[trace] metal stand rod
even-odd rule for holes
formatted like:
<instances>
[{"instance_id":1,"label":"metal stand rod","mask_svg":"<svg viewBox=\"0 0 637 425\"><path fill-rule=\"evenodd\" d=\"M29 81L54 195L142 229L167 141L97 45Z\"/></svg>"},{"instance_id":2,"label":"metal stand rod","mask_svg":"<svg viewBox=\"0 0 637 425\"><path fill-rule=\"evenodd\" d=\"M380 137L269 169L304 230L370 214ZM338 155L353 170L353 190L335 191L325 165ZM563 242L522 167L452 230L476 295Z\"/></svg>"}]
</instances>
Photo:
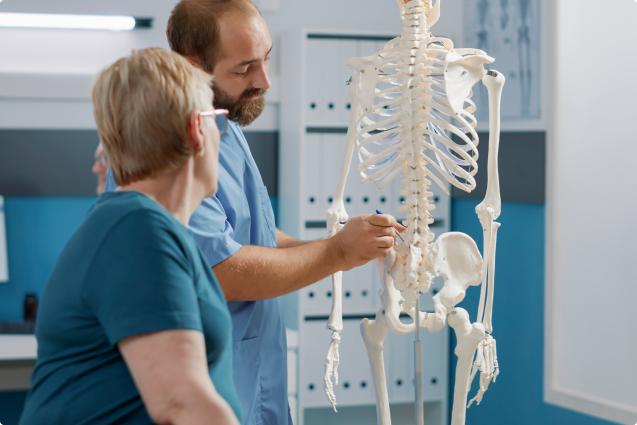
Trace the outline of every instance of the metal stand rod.
<instances>
[{"instance_id":1,"label":"metal stand rod","mask_svg":"<svg viewBox=\"0 0 637 425\"><path fill-rule=\"evenodd\" d=\"M414 344L414 356L415 378L414 387L415 385L415 425L424 425L424 409L422 397L422 342L420 338L420 294L419 292L416 304L416 338Z\"/></svg>"}]
</instances>

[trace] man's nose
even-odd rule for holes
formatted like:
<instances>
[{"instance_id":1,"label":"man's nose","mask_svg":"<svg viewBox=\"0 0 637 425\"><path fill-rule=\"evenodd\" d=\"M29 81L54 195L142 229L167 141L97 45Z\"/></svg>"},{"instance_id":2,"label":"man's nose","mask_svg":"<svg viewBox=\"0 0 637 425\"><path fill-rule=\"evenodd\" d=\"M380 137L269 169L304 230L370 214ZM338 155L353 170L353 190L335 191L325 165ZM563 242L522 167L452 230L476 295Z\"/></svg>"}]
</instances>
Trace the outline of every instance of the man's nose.
<instances>
[{"instance_id":1,"label":"man's nose","mask_svg":"<svg viewBox=\"0 0 637 425\"><path fill-rule=\"evenodd\" d=\"M272 86L268 77L266 65L262 64L259 69L254 75L254 78L252 82L252 87L259 89L268 89Z\"/></svg>"}]
</instances>

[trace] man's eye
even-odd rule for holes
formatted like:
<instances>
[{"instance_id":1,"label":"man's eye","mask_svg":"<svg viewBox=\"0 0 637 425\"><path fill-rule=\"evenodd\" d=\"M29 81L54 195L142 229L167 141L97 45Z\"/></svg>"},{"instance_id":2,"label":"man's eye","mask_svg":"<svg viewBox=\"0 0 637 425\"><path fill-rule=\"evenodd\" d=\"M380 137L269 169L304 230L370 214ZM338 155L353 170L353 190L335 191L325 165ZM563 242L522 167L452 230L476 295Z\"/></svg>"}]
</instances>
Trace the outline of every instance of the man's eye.
<instances>
[{"instance_id":1,"label":"man's eye","mask_svg":"<svg viewBox=\"0 0 637 425\"><path fill-rule=\"evenodd\" d=\"M243 72L235 72L236 75L243 76L247 74L248 73L248 69L247 69Z\"/></svg>"}]
</instances>

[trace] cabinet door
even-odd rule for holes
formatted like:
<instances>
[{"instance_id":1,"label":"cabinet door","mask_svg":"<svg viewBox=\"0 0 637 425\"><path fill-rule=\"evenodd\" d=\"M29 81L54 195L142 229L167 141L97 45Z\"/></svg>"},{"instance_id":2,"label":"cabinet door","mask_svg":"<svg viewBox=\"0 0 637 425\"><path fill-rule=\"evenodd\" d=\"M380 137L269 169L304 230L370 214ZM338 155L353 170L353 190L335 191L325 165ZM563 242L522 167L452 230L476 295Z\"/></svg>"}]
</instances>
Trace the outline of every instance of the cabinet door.
<instances>
[{"instance_id":1,"label":"cabinet door","mask_svg":"<svg viewBox=\"0 0 637 425\"><path fill-rule=\"evenodd\" d=\"M305 134L302 164L303 162L303 194L302 203L303 221L312 220L324 220L326 215L327 208L324 207L324 191L322 175L323 171L322 167L323 159L323 138L321 134Z\"/></svg>"},{"instance_id":2,"label":"cabinet door","mask_svg":"<svg viewBox=\"0 0 637 425\"><path fill-rule=\"evenodd\" d=\"M343 273L343 310L344 314L364 313L369 313L373 311L375 294L374 293L377 279L375 279L376 269L373 262L364 265Z\"/></svg>"},{"instance_id":3,"label":"cabinet door","mask_svg":"<svg viewBox=\"0 0 637 425\"><path fill-rule=\"evenodd\" d=\"M339 73L338 88L338 98L336 106L337 114L337 124L348 126L351 118L351 101L349 93L349 86L347 83L352 75L353 71L352 69L345 65L350 59L356 57L357 51L357 41L339 41L339 58L337 64Z\"/></svg>"},{"instance_id":4,"label":"cabinet door","mask_svg":"<svg viewBox=\"0 0 637 425\"><path fill-rule=\"evenodd\" d=\"M342 406L349 405L372 405L376 402L372 378L364 342L360 333L360 320L344 320L344 328L341 334L341 343L339 347L340 361L338 372L339 376L339 385L335 387L335 392L337 403ZM331 338L331 332L326 330L324 322L312 322L302 323L301 353L300 392L303 406L312 407L331 406L325 394L324 385L325 361Z\"/></svg>"},{"instance_id":5,"label":"cabinet door","mask_svg":"<svg viewBox=\"0 0 637 425\"><path fill-rule=\"evenodd\" d=\"M386 359L388 389L390 389L390 403L406 403L415 401L415 394L414 379L415 375L414 348L415 334L399 335L389 332L385 342L385 346L389 353ZM425 329L421 329L423 373L422 384L424 401L442 400L444 396L444 365L442 360L445 352L444 341L444 333L449 331L447 327L435 334L431 334ZM408 317L403 322L413 322Z\"/></svg>"},{"instance_id":6,"label":"cabinet door","mask_svg":"<svg viewBox=\"0 0 637 425\"><path fill-rule=\"evenodd\" d=\"M324 47L321 40L317 40L309 39L306 44L306 66L305 91L306 95L305 97L306 103L304 106L306 110L305 116L307 123L320 123L321 119L321 106L324 100L323 95L324 91L321 89L325 83L324 75L322 72L322 64Z\"/></svg>"},{"instance_id":7,"label":"cabinet door","mask_svg":"<svg viewBox=\"0 0 637 425\"><path fill-rule=\"evenodd\" d=\"M345 82L341 80L343 64L340 63L341 57L340 48L341 40L320 40L322 51L322 59L320 71L323 75L324 84L321 88L323 99L320 106L321 112L320 122L325 125L335 126L338 123L339 111L338 105L341 99L341 91L346 87Z\"/></svg>"},{"instance_id":8,"label":"cabinet door","mask_svg":"<svg viewBox=\"0 0 637 425\"><path fill-rule=\"evenodd\" d=\"M323 134L322 151L322 173L321 177L323 181L324 191L322 202L325 212L330 207L336 192L337 187L340 177L346 142L346 135L342 134ZM345 207L348 207L347 202Z\"/></svg>"}]
</instances>

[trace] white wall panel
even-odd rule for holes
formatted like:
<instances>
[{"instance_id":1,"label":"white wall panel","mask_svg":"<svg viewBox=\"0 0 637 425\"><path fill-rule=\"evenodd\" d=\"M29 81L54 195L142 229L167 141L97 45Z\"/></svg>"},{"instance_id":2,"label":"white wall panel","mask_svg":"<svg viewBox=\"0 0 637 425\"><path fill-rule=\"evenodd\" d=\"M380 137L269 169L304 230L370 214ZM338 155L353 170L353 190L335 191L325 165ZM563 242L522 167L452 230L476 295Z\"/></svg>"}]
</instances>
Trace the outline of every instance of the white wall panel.
<instances>
[{"instance_id":1,"label":"white wall panel","mask_svg":"<svg viewBox=\"0 0 637 425\"><path fill-rule=\"evenodd\" d=\"M634 222L634 212L637 208L632 181L637 148L633 123L634 98L637 93L637 57L634 53L637 36L637 1L612 0L604 3L602 20L599 8L584 7L578 0L560 0L550 12L555 18L555 67L552 76L555 89L555 120L548 141L547 215L546 350L545 398L549 402L621 423L634 424L637 420L637 364L635 357L637 350L637 284L637 271ZM602 52L609 61L603 76L595 70L586 68L581 60L592 52Z\"/></svg>"}]
</instances>

